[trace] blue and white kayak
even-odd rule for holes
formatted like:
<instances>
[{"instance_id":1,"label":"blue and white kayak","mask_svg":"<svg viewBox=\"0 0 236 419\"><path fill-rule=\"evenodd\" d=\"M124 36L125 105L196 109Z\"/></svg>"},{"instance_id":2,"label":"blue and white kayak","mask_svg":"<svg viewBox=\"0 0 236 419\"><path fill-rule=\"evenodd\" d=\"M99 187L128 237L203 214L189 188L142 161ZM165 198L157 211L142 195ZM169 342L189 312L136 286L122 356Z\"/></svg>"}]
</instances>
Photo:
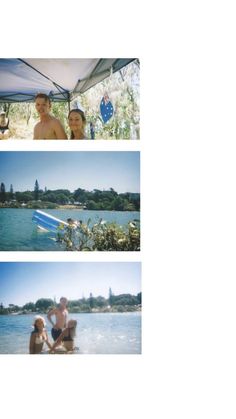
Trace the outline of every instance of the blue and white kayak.
<instances>
[{"instance_id":1,"label":"blue and white kayak","mask_svg":"<svg viewBox=\"0 0 236 419\"><path fill-rule=\"evenodd\" d=\"M63 232L68 225L68 223L57 218L51 215L39 210L36 210L33 214L32 221L36 223L39 228L48 231L56 232L61 231Z\"/></svg>"}]
</instances>

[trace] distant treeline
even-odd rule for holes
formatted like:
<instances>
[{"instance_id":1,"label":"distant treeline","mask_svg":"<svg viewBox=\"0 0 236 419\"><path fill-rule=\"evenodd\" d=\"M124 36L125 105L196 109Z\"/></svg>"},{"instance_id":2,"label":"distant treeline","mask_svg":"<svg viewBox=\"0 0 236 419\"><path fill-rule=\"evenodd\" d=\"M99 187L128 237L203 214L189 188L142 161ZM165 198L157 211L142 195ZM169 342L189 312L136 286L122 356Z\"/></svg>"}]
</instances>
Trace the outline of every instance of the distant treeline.
<instances>
[{"instance_id":1,"label":"distant treeline","mask_svg":"<svg viewBox=\"0 0 236 419\"><path fill-rule=\"evenodd\" d=\"M91 292L89 298L83 298L76 300L68 300L68 311L72 313L106 312L114 312L135 311L141 308L141 292L136 295L127 294L113 295L111 288L109 292L109 297L107 298L100 296L94 298ZM10 314L14 313L27 314L37 312L46 313L57 305L52 299L46 298L40 298L35 303L29 302L22 306L23 307L10 303L8 307L4 307L3 304L0 304L0 314Z\"/></svg>"},{"instance_id":2,"label":"distant treeline","mask_svg":"<svg viewBox=\"0 0 236 419\"><path fill-rule=\"evenodd\" d=\"M29 208L55 208L59 205L75 205L81 208L92 210L106 210L129 211L140 211L140 193L132 193L128 192L118 194L112 187L108 190L101 190L95 189L92 191L86 191L85 189L79 188L72 192L66 189L48 190L45 186L44 190L40 189L37 179L33 191L14 192L12 184L10 187L10 192L6 191L5 184L1 182L0 191L0 205L9 207L18 208L22 207L22 204Z\"/></svg>"}]
</instances>

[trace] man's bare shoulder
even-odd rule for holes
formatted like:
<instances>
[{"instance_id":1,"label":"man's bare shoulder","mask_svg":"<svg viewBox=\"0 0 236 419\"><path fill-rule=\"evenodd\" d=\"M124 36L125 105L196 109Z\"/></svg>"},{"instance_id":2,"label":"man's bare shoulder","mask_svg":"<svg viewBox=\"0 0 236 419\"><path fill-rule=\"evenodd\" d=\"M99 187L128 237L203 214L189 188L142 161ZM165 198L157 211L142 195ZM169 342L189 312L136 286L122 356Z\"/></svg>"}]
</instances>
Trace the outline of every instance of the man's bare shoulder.
<instances>
[{"instance_id":1,"label":"man's bare shoulder","mask_svg":"<svg viewBox=\"0 0 236 419\"><path fill-rule=\"evenodd\" d=\"M41 124L42 124L40 120L39 122L35 124L34 128L34 132L37 132L40 128Z\"/></svg>"},{"instance_id":2,"label":"man's bare shoulder","mask_svg":"<svg viewBox=\"0 0 236 419\"><path fill-rule=\"evenodd\" d=\"M56 118L51 116L51 124L50 122L51 127L55 133L56 137L56 139L67 139L67 135L66 134L63 126L60 120Z\"/></svg>"},{"instance_id":3,"label":"man's bare shoulder","mask_svg":"<svg viewBox=\"0 0 236 419\"><path fill-rule=\"evenodd\" d=\"M34 139L39 139L40 137L40 123L42 122L38 122L34 127Z\"/></svg>"},{"instance_id":4,"label":"man's bare shoulder","mask_svg":"<svg viewBox=\"0 0 236 419\"><path fill-rule=\"evenodd\" d=\"M50 114L51 122L55 127L55 125L58 126L62 126L62 124L59 119L58 119L55 117L51 115Z\"/></svg>"}]
</instances>

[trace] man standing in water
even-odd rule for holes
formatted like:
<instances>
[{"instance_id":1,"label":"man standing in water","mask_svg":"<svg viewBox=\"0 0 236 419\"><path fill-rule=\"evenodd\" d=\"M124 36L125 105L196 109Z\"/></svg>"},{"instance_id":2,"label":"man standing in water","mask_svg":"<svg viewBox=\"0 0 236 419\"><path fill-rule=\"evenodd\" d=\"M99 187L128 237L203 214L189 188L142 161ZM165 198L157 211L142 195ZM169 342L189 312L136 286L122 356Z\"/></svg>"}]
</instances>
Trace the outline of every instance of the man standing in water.
<instances>
[{"instance_id":1,"label":"man standing in water","mask_svg":"<svg viewBox=\"0 0 236 419\"><path fill-rule=\"evenodd\" d=\"M55 342L62 332L62 330L66 327L68 312L66 307L68 302L67 298L61 296L60 301L60 302L57 308L50 310L47 316L47 317L49 321L52 325L53 326L51 332L52 337ZM55 324L51 318L53 317L51 316L55 316L56 320Z\"/></svg>"},{"instance_id":2,"label":"man standing in water","mask_svg":"<svg viewBox=\"0 0 236 419\"><path fill-rule=\"evenodd\" d=\"M41 140L47 139L45 140L56 139L67 139L64 129L60 121L56 118L50 115L51 106L51 102L49 97L46 94L40 93L35 96L35 107L38 113L40 118L40 122L35 125L34 132L34 139L38 140L43 139Z\"/></svg>"}]
</instances>

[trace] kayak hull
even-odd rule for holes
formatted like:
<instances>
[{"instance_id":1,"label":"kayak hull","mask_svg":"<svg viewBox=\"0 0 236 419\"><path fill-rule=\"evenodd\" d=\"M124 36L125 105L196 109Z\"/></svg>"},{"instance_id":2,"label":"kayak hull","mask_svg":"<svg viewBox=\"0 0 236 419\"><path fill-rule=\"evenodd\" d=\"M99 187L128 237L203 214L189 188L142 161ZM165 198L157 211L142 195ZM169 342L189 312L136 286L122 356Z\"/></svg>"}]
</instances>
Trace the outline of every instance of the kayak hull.
<instances>
[{"instance_id":1,"label":"kayak hull","mask_svg":"<svg viewBox=\"0 0 236 419\"><path fill-rule=\"evenodd\" d=\"M32 221L37 224L39 228L44 230L53 232L57 232L65 230L68 225L69 224L65 222L40 210L36 210L33 214Z\"/></svg>"}]
</instances>

